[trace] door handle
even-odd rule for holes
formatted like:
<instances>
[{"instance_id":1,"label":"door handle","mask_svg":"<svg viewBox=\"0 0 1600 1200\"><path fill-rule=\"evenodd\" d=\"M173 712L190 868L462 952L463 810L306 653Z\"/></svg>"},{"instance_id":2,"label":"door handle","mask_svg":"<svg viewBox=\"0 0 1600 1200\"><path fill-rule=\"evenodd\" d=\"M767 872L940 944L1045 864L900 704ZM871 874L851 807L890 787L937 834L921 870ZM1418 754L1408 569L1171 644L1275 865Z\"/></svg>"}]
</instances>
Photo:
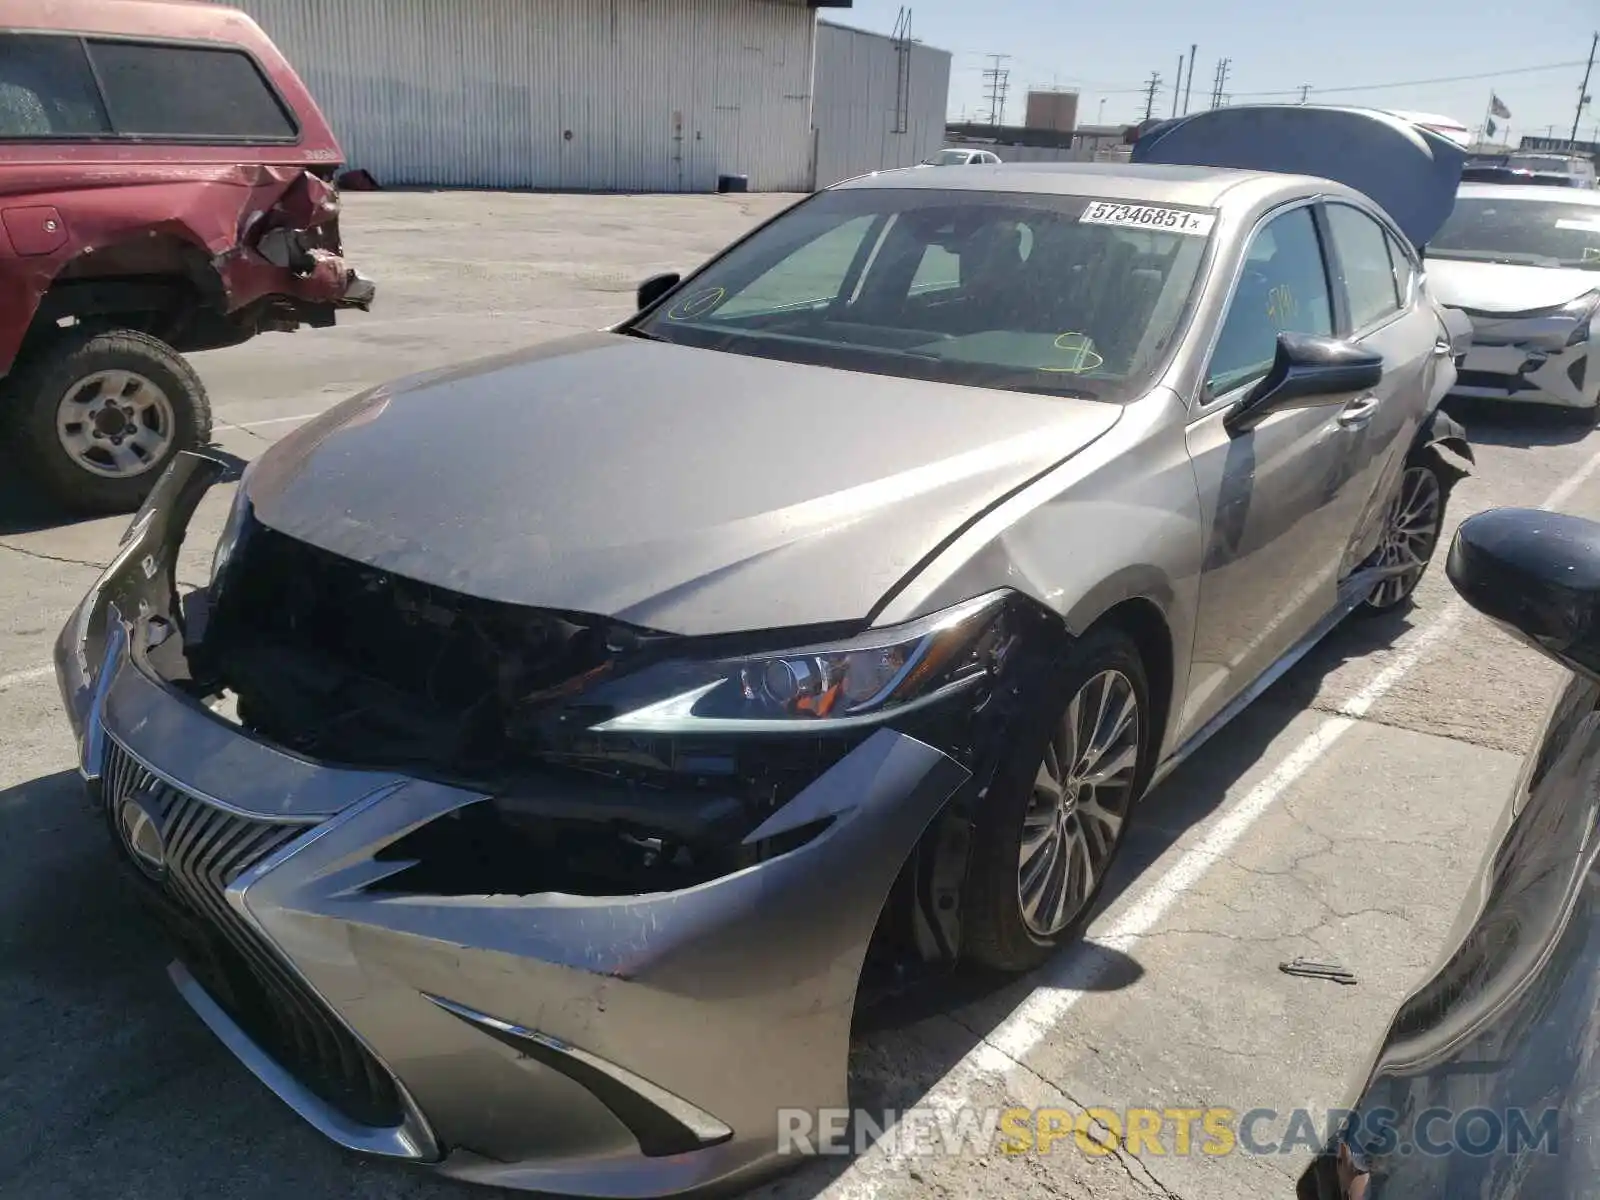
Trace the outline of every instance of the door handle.
<instances>
[{"instance_id":1,"label":"door handle","mask_svg":"<svg viewBox=\"0 0 1600 1200\"><path fill-rule=\"evenodd\" d=\"M1433 354L1438 357L1453 356L1454 349L1450 342L1443 340L1438 340L1433 347Z\"/></svg>"},{"instance_id":2,"label":"door handle","mask_svg":"<svg viewBox=\"0 0 1600 1200\"><path fill-rule=\"evenodd\" d=\"M1340 412L1336 420L1341 427L1350 428L1363 426L1369 421L1378 408L1380 401L1376 395L1369 394L1350 401Z\"/></svg>"}]
</instances>

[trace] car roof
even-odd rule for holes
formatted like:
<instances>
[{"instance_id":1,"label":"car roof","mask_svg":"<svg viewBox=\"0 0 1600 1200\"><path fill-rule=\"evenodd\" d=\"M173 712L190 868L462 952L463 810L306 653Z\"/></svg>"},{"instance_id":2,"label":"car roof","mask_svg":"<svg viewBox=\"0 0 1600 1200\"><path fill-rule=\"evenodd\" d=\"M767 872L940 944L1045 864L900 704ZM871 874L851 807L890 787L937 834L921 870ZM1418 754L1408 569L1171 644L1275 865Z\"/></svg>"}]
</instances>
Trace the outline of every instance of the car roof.
<instances>
[{"instance_id":1,"label":"car roof","mask_svg":"<svg viewBox=\"0 0 1600 1200\"><path fill-rule=\"evenodd\" d=\"M1555 185L1475 183L1464 183L1458 188L1457 199L1512 199L1558 201L1565 203L1595 206L1600 207L1600 191Z\"/></svg>"},{"instance_id":2,"label":"car roof","mask_svg":"<svg viewBox=\"0 0 1600 1200\"><path fill-rule=\"evenodd\" d=\"M935 176L903 169L875 172L834 185L834 189L893 188L928 188L1083 196L1216 208L1227 193L1255 182L1272 190L1292 190L1295 184L1307 191L1348 191L1331 181L1293 175L1220 168L1117 163L1065 162L1000 163L955 176Z\"/></svg>"},{"instance_id":3,"label":"car roof","mask_svg":"<svg viewBox=\"0 0 1600 1200\"><path fill-rule=\"evenodd\" d=\"M266 37L253 20L237 8L227 4L185 0L57 0L45 5L36 0L0 0L0 27L9 31L34 30L75 33L157 37L173 37L238 44L254 50Z\"/></svg>"}]
</instances>

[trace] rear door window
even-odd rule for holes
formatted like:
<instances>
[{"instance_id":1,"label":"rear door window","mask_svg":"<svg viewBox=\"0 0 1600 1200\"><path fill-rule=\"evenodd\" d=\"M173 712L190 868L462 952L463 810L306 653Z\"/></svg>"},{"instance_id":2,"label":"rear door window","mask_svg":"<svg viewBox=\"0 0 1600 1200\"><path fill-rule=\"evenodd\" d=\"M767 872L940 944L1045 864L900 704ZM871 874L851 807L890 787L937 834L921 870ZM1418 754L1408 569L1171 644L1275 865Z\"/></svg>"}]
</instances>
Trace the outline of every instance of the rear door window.
<instances>
[{"instance_id":1,"label":"rear door window","mask_svg":"<svg viewBox=\"0 0 1600 1200\"><path fill-rule=\"evenodd\" d=\"M0 139L46 139L107 135L111 130L81 43L71 36L0 33Z\"/></svg>"},{"instance_id":2,"label":"rear door window","mask_svg":"<svg viewBox=\"0 0 1600 1200\"><path fill-rule=\"evenodd\" d=\"M297 132L291 117L252 58L240 50L111 40L89 39L89 52L103 89L111 124L119 135L164 138L282 141L294 139Z\"/></svg>"},{"instance_id":3,"label":"rear door window","mask_svg":"<svg viewBox=\"0 0 1600 1200\"><path fill-rule=\"evenodd\" d=\"M1416 273L1411 256L1406 251L1392 236L1386 235L1402 308L1410 303Z\"/></svg>"},{"instance_id":4,"label":"rear door window","mask_svg":"<svg viewBox=\"0 0 1600 1200\"><path fill-rule=\"evenodd\" d=\"M1401 304L1386 233L1382 226L1361 211L1346 204L1329 203L1326 208L1341 274L1340 282L1346 291L1352 328L1358 331L1374 325L1398 312Z\"/></svg>"}]
</instances>

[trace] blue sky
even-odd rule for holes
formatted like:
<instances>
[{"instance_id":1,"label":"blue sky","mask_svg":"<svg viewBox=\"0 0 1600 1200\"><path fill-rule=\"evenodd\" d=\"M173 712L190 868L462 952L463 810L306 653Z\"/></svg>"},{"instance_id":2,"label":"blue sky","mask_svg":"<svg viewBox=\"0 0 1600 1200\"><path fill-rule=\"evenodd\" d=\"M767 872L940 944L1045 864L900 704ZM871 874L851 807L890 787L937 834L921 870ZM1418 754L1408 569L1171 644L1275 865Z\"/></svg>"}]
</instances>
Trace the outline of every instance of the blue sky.
<instances>
[{"instance_id":1,"label":"blue sky","mask_svg":"<svg viewBox=\"0 0 1600 1200\"><path fill-rule=\"evenodd\" d=\"M1440 112L1474 128L1483 120L1491 88L1511 111L1511 134L1545 134L1549 124L1563 137L1570 129L1592 34L1600 25L1598 0L1468 0L1447 4L1437 0L1202 0L1140 0L1078 4L1033 0L913 0L912 36L953 53L950 115L984 119L988 111L983 74L990 54L1010 55L1007 120L1021 119L1023 95L1031 85L1075 87L1080 91L1080 122L1127 122L1144 116L1143 85L1154 70L1163 78L1155 112L1170 116L1178 58L1198 43L1190 107L1206 107L1219 58L1232 59L1226 90L1235 100L1293 101L1307 84L1314 100ZM899 0L857 0L851 10L824 10L825 19L889 33L900 8ZM1599 66L1589 88L1597 100L1581 121L1579 139L1595 139L1600 117ZM1466 76L1458 82L1411 83ZM1524 70L1575 61L1565 68Z\"/></svg>"}]
</instances>

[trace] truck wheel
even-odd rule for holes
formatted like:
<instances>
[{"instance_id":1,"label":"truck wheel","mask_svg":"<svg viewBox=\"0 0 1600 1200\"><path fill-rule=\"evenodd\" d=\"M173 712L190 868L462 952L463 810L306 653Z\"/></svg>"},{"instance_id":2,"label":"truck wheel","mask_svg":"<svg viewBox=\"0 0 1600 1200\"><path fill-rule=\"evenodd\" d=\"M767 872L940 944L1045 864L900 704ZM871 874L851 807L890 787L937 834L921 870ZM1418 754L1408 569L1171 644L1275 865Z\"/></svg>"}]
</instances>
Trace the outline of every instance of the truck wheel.
<instances>
[{"instance_id":1,"label":"truck wheel","mask_svg":"<svg viewBox=\"0 0 1600 1200\"><path fill-rule=\"evenodd\" d=\"M5 405L13 421L22 463L50 498L69 511L84 515L101 515L136 510L176 453L208 445L213 425L207 393L195 372L176 351L152 336L125 330L68 331L31 352L5 384Z\"/></svg>"}]
</instances>

